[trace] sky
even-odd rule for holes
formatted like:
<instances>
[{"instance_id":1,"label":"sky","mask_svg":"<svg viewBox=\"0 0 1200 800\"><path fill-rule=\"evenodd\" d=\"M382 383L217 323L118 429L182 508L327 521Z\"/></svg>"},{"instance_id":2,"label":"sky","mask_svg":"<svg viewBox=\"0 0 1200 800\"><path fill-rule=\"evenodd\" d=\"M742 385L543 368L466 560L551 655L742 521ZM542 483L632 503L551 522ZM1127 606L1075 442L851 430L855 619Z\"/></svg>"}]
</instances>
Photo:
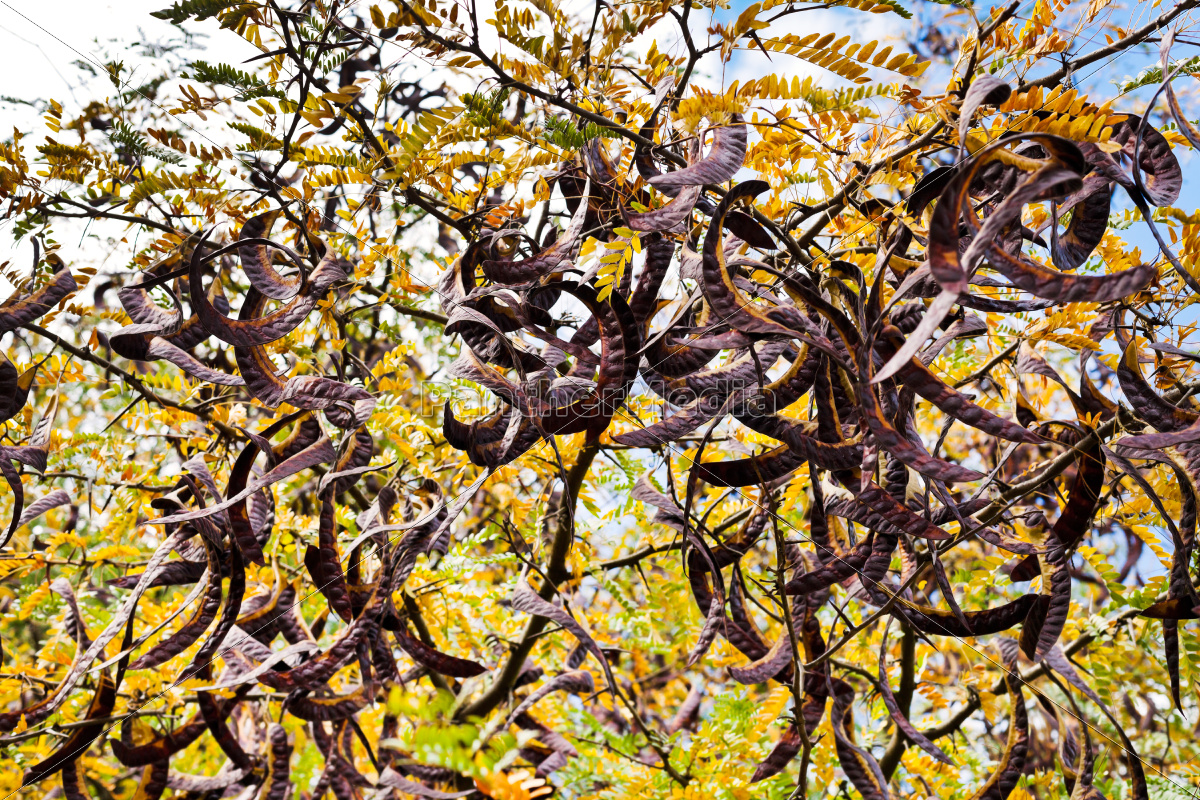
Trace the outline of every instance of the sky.
<instances>
[{"instance_id":1,"label":"sky","mask_svg":"<svg viewBox=\"0 0 1200 800\"><path fill-rule=\"evenodd\" d=\"M102 64L111 56L139 61L136 47L140 42L171 39L178 31L169 23L150 17L150 13L171 5L168 0L45 0L38 2L3 0L0 4L0 94L24 98L53 97L63 102L73 98L81 104L93 95L71 62L86 59ZM254 52L250 45L229 47L236 38L224 34L209 41L208 60L245 59ZM92 86L101 86L104 80L90 81Z\"/></svg>"},{"instance_id":2,"label":"sky","mask_svg":"<svg viewBox=\"0 0 1200 800\"><path fill-rule=\"evenodd\" d=\"M112 60L124 61L130 72L130 84L139 85L139 77L150 77L143 42L167 42L180 37L179 31L167 22L150 17L150 13L169 6L171 0L43 0L39 2L0 0L0 97L30 100L52 98L62 103L69 113L95 98L109 96L114 88L100 66ZM0 105L0 138L9 139L13 128L42 134L41 109L7 103ZM205 60L239 63L258 51L223 30L221 36L199 42L206 48ZM8 230L0 227L0 263L11 261L19 265L32 264L32 246L28 241L15 245ZM55 227L63 238L64 250L88 257L81 232L62 225ZM101 74L91 77L75 66L77 62L87 62ZM8 284L0 279L0 295L8 295ZM79 243L65 241L68 233L81 236Z\"/></svg>"}]
</instances>

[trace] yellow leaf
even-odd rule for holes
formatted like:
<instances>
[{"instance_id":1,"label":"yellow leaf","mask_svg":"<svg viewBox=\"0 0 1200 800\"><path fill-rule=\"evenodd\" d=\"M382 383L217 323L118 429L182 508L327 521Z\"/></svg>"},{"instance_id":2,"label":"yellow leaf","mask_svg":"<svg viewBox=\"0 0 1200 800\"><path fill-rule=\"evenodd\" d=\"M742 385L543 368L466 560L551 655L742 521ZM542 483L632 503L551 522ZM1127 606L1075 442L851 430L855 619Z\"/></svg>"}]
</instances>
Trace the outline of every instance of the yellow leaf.
<instances>
[{"instance_id":1,"label":"yellow leaf","mask_svg":"<svg viewBox=\"0 0 1200 800\"><path fill-rule=\"evenodd\" d=\"M18 620L26 620L32 613L50 594L49 583L44 583L37 588L22 599L20 605L20 609L18 615Z\"/></svg>"},{"instance_id":2,"label":"yellow leaf","mask_svg":"<svg viewBox=\"0 0 1200 800\"><path fill-rule=\"evenodd\" d=\"M755 20L757 15L761 10L761 3L756 2L747 7L739 16L734 26L734 31L735 35L739 35L749 30L765 27L765 23L759 23Z\"/></svg>"}]
</instances>

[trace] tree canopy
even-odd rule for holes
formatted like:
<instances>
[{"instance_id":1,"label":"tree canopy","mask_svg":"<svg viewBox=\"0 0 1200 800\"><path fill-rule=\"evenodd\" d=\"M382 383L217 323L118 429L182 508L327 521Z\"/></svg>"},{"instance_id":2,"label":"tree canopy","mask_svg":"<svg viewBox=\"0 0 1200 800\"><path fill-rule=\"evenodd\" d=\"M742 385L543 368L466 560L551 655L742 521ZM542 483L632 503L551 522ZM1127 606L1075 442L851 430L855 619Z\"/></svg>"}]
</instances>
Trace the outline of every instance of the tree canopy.
<instances>
[{"instance_id":1,"label":"tree canopy","mask_svg":"<svg viewBox=\"0 0 1200 800\"><path fill-rule=\"evenodd\" d=\"M1200 469L1200 216L1184 172L1200 135L1189 115L1200 71L1194 0L1125 6L1118 0L1027 0L997 7L862 0L809 3L472 1L182 0L153 14L176 33L143 45L144 64L84 56L90 99L6 98L43 116L0 144L0 221L25 254L2 265L0 397L0 760L3 797L373 800L408 798L1159 798L1200 796L1200 559L1195 548ZM207 51L232 41L250 57L226 64Z\"/></svg>"}]
</instances>

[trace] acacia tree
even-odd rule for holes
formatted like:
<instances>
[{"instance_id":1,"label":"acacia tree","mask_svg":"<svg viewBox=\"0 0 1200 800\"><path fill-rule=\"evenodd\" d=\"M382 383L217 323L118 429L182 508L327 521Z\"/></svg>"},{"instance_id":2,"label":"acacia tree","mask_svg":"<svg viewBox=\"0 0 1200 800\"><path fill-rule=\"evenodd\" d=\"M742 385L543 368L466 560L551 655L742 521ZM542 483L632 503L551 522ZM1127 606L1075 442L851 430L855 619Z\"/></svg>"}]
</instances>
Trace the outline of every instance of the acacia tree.
<instances>
[{"instance_id":1,"label":"acacia tree","mask_svg":"<svg viewBox=\"0 0 1200 800\"><path fill-rule=\"evenodd\" d=\"M1129 15L1104 1L921 8L912 46L865 41L813 26L881 18L906 31L911 12L897 2L603 3L575 11L537 0L495 5L399 0L392 5L184 0L154 15L194 32L239 39L259 54L237 66L159 49L160 76L146 82L117 61L91 66L112 80L111 96L73 109L48 100L43 131L16 131L0 153L2 217L35 263L4 265L15 292L1 307L4 518L0 564L0 753L0 791L80 797L547 797L1187 797L1196 789L1199 653L1195 553L1200 434L1194 337L1200 214L1176 207L1185 181L1176 151L1200 146L1171 82L1200 68L1171 54L1190 45L1191 0ZM1118 59L1138 76L1090 97L1092 77Z\"/></svg>"}]
</instances>

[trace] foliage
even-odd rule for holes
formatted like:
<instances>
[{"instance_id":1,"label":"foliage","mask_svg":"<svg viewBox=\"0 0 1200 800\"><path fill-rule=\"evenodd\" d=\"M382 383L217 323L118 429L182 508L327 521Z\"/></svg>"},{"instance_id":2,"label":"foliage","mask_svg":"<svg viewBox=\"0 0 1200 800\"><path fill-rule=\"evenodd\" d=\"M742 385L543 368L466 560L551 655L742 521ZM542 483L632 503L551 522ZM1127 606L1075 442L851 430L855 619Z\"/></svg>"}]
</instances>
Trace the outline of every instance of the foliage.
<instances>
[{"instance_id":1,"label":"foliage","mask_svg":"<svg viewBox=\"0 0 1200 800\"><path fill-rule=\"evenodd\" d=\"M1200 646L1195 535L1200 474L1196 299L1200 294L1200 209L1185 208L1187 160L1200 138L1190 119L1194 0L1154 8L1049 0L986 10L961 3L600 3L582 10L540 0L496 3L492 12L449 0L396 0L379 4L184 0L154 14L188 35L142 49L159 69L82 62L101 87L86 106L32 99L44 122L0 144L1 217L33 263L2 265L14 294L1 306L0 441L0 642L0 789L7 795L156 799L163 796L597 798L1133 798L1198 796ZM238 66L194 57L198 34L235 40L258 54ZM873 19L913 26L912 45L857 36ZM1091 87L1103 64L1123 76L1115 98Z\"/></svg>"},{"instance_id":2,"label":"foliage","mask_svg":"<svg viewBox=\"0 0 1200 800\"><path fill-rule=\"evenodd\" d=\"M266 85L256 76L226 64L213 65L199 59L190 65L190 78L204 83L221 84L241 89L239 95L241 99L254 99L260 97L274 97L278 99L287 99L283 92Z\"/></svg>"}]
</instances>

